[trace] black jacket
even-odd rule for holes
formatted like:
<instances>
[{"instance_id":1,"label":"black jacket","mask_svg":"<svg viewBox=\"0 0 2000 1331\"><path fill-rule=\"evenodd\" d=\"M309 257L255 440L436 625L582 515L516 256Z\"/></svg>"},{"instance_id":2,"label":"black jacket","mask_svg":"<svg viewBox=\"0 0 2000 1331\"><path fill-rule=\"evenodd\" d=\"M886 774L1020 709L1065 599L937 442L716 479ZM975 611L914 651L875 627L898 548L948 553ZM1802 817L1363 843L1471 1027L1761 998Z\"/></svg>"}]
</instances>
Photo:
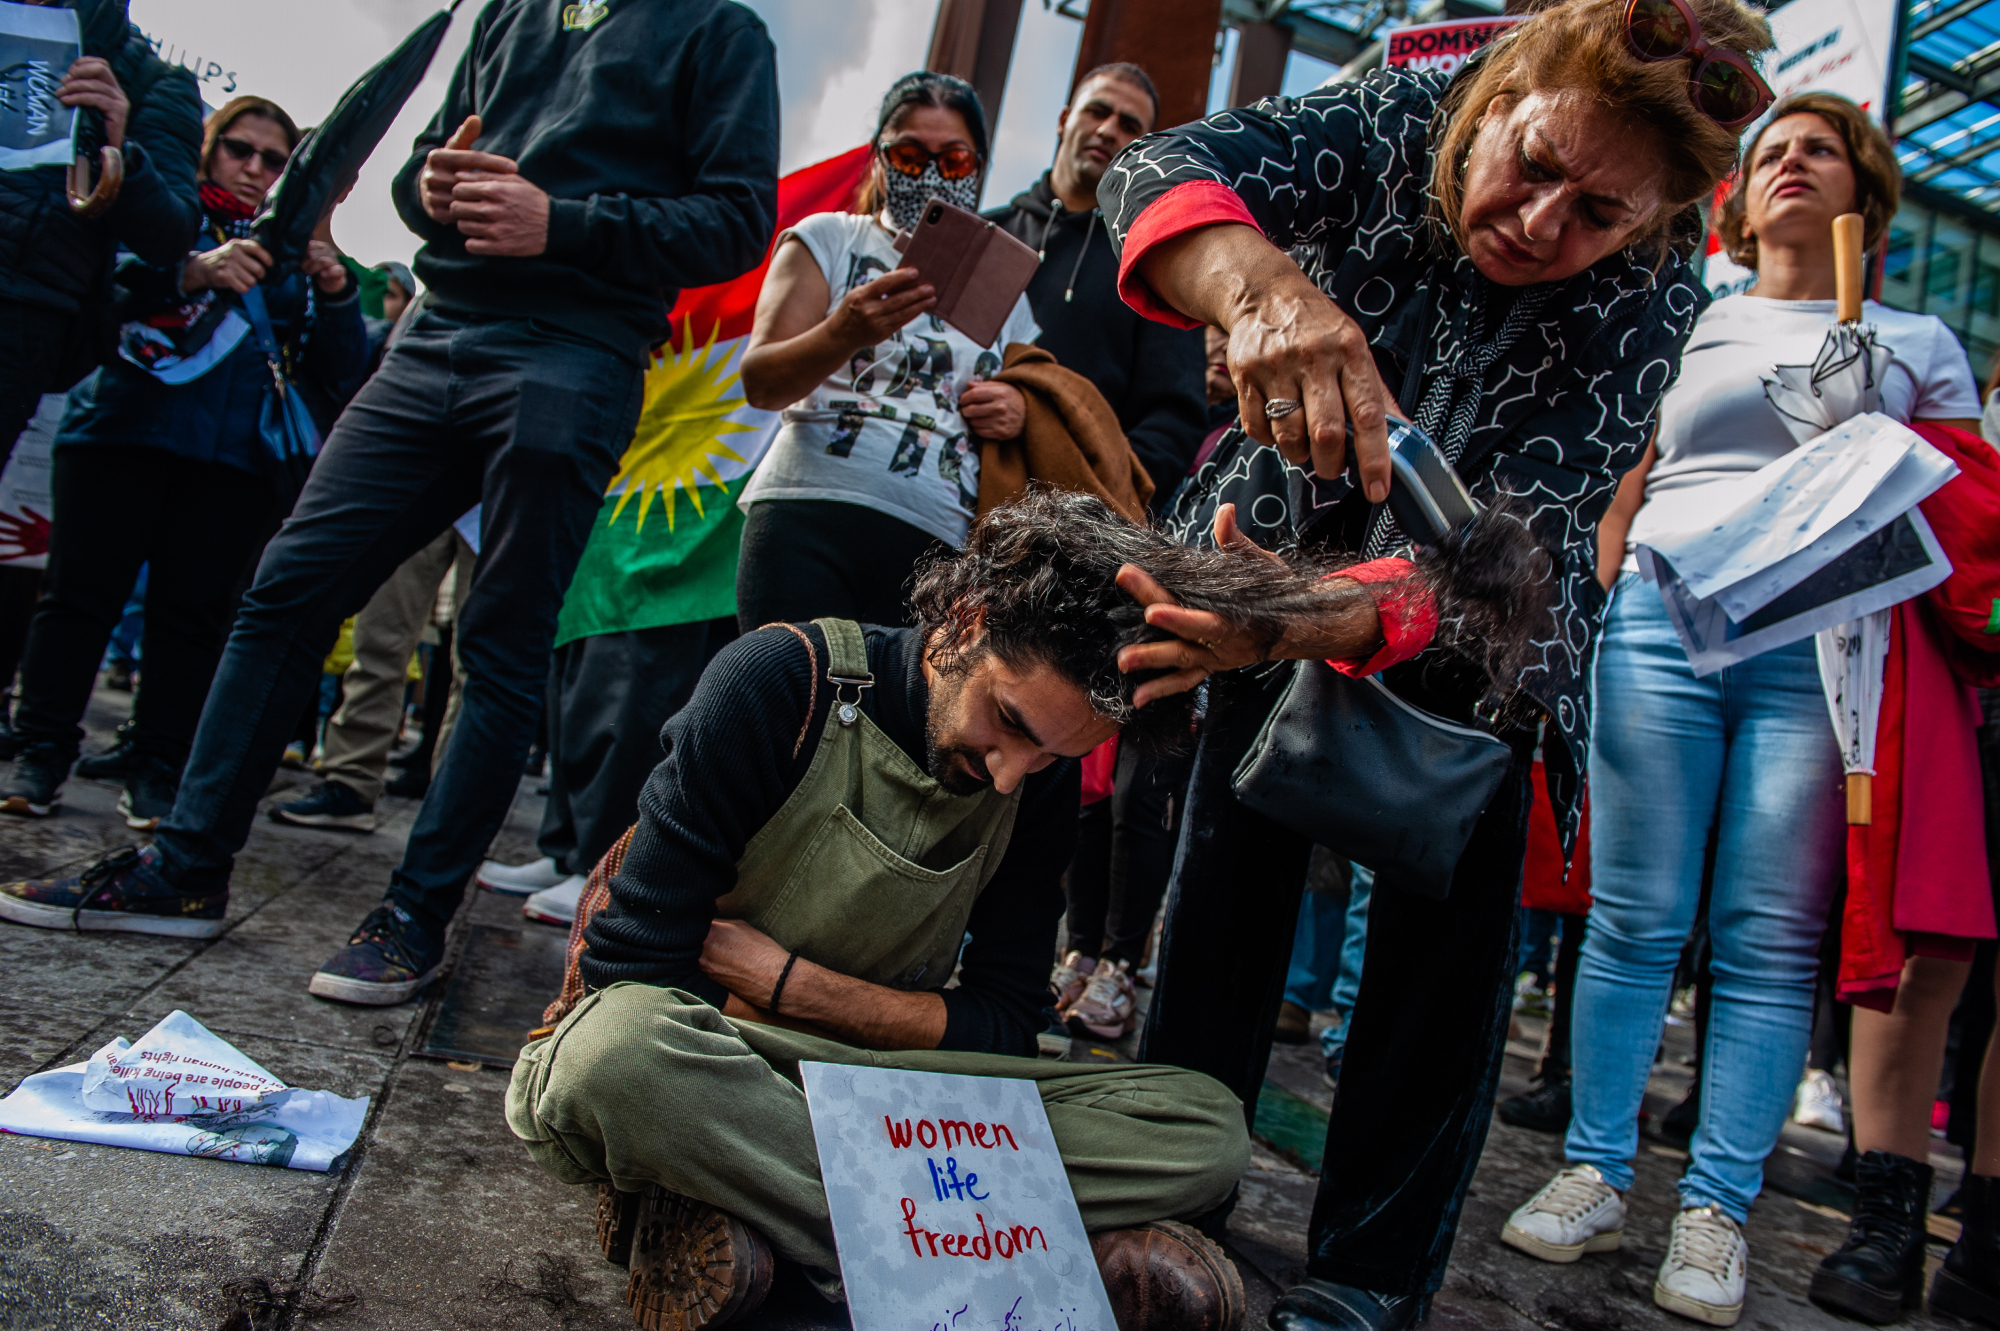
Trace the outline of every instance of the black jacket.
<instances>
[{"instance_id":1,"label":"black jacket","mask_svg":"<svg viewBox=\"0 0 2000 1331\"><path fill-rule=\"evenodd\" d=\"M816 685L809 655L792 631L769 625L734 641L709 664L687 705L666 722L660 739L666 754L638 799L638 822L620 872L610 880L612 904L589 924L581 976L592 989L626 980L678 987L719 1006L727 995L697 964L719 897L731 891L747 844L786 804L813 762L834 693L821 678ZM1063 900L1061 878L1076 850L1079 762L1063 759L1025 779L1011 837L998 867L973 906L956 986L939 991L947 1010L943 1049L1033 1056ZM920 666L921 642L917 629L866 627L863 635L875 686L862 692L861 709L919 766L926 764L929 691ZM804 624L823 672L828 655L822 629Z\"/></svg>"},{"instance_id":2,"label":"black jacket","mask_svg":"<svg viewBox=\"0 0 2000 1331\"><path fill-rule=\"evenodd\" d=\"M1117 254L1098 212L1068 212L1054 196L1047 172L1028 190L1015 196L1010 205L985 215L1044 256L1026 294L1042 333L1038 343L1062 365L1090 379L1111 405L1134 450L1154 483L1153 508L1163 510L1191 463L1205 434L1205 347L1201 330L1179 330L1142 318L1116 295Z\"/></svg>"},{"instance_id":3,"label":"black jacket","mask_svg":"<svg viewBox=\"0 0 2000 1331\"><path fill-rule=\"evenodd\" d=\"M437 118L419 137L392 190L402 219L426 242L413 265L437 305L466 312L541 320L613 347L637 362L667 334L667 312L681 288L726 282L758 265L774 231L779 123L773 47L758 16L730 0L615 0L587 30L564 29L569 0L492 0L481 12ZM524 176L552 196L546 252L534 257L470 256L458 230L432 220L421 208L417 182L426 156L474 112L483 120L478 149L513 158Z\"/></svg>"},{"instance_id":4,"label":"black jacket","mask_svg":"<svg viewBox=\"0 0 2000 1331\"><path fill-rule=\"evenodd\" d=\"M1500 295L1465 254L1432 226L1428 189L1446 75L1387 68L1293 98L1274 98L1141 138L1112 162L1098 193L1121 250L1141 214L1180 186L1224 186L1264 232L1368 337L1384 380L1412 412L1444 377L1473 379L1480 392L1472 430L1454 466L1477 499L1511 494L1558 569L1553 630L1516 682L1549 713L1563 742L1543 744L1548 785L1567 847L1575 837L1589 743L1592 670L1606 597L1596 578L1596 529L1622 475L1638 462L1653 431L1661 399L1678 374L1682 348L1710 297L1681 253L1653 259L1621 250L1543 292L1540 315L1496 361L1475 363L1469 350L1495 321ZM1371 508L1347 476L1323 479L1292 465L1236 428L1224 435L1169 517L1168 528L1189 544L1205 542L1216 506L1232 501L1248 537L1267 548L1359 548ZM1435 649L1408 668L1423 677L1441 657ZM1181 196L1196 217L1206 208L1199 189ZM1426 694L1416 699L1436 712L1454 711ZM1422 382L1407 390L1406 372L1414 361Z\"/></svg>"},{"instance_id":5,"label":"black jacket","mask_svg":"<svg viewBox=\"0 0 2000 1331\"><path fill-rule=\"evenodd\" d=\"M110 64L132 105L123 146L125 181L114 203L96 218L77 217L66 200L66 168L53 165L18 171L0 171L0 298L69 316L86 305L109 305L113 256L120 244L150 263L164 267L178 263L192 246L201 218L195 177L202 127L201 103L193 74L158 59L135 26Z\"/></svg>"}]
</instances>

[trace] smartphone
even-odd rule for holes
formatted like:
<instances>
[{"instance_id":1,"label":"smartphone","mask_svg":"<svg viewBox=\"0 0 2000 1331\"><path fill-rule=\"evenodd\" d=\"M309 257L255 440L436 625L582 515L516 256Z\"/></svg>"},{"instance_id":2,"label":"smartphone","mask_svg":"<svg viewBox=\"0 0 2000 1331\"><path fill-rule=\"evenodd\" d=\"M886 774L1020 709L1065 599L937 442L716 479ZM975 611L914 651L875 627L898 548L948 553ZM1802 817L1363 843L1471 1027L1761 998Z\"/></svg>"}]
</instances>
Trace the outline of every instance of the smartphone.
<instances>
[{"instance_id":1,"label":"smartphone","mask_svg":"<svg viewBox=\"0 0 2000 1331\"><path fill-rule=\"evenodd\" d=\"M1447 536L1462 530L1477 517L1480 509L1437 444L1425 432L1409 422L1392 417L1388 421L1392 481L1387 502L1401 530L1419 545L1437 545Z\"/></svg>"},{"instance_id":2,"label":"smartphone","mask_svg":"<svg viewBox=\"0 0 2000 1331\"><path fill-rule=\"evenodd\" d=\"M899 234L894 245L903 255L902 266L916 269L935 290L937 302L932 312L983 348L992 346L1040 263L1037 253L994 223L934 196L926 205L914 232Z\"/></svg>"}]
</instances>

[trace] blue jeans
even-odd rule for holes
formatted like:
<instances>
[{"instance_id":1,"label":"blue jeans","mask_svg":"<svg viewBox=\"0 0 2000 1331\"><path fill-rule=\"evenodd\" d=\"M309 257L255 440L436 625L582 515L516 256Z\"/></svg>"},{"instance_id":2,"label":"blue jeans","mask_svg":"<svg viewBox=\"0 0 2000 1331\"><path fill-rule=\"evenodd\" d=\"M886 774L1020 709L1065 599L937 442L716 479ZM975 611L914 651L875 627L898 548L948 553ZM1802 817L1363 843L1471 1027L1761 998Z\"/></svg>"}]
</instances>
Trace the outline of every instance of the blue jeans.
<instances>
[{"instance_id":1,"label":"blue jeans","mask_svg":"<svg viewBox=\"0 0 2000 1331\"><path fill-rule=\"evenodd\" d=\"M1345 930L1347 900L1336 893L1309 891L1302 894L1284 992L1285 1000L1314 1013L1329 1008L1332 989L1339 973Z\"/></svg>"},{"instance_id":2,"label":"blue jeans","mask_svg":"<svg viewBox=\"0 0 2000 1331\"><path fill-rule=\"evenodd\" d=\"M1613 592L1597 667L1591 769L1593 897L1574 998L1574 1111L1566 1142L1568 1160L1593 1165L1618 1190L1631 1186L1639 1110L1668 1003L1676 960L1694 924L1710 832L1718 846L1709 909L1714 999L1703 1058L1700 1124L1690 1146L1691 1165L1679 1184L1683 1206L1714 1204L1741 1223L1761 1187L1763 1166L1789 1111L1811 1033L1818 945L1841 869L1844 839L1842 769L1810 640L1769 652L1706 679L1696 679L1655 588L1627 574Z\"/></svg>"},{"instance_id":3,"label":"blue jeans","mask_svg":"<svg viewBox=\"0 0 2000 1331\"><path fill-rule=\"evenodd\" d=\"M467 317L433 309L421 315L337 421L290 518L266 549L215 676L175 806L156 837L170 878L187 890L223 885L280 757L312 694L343 619L357 612L396 568L476 503L483 504L481 550L455 630L466 677L460 715L391 884L390 896L440 937L515 793L542 706L557 612L619 458L632 438L641 402L642 369L602 345L533 321Z\"/></svg>"},{"instance_id":4,"label":"blue jeans","mask_svg":"<svg viewBox=\"0 0 2000 1331\"><path fill-rule=\"evenodd\" d=\"M1372 870L1356 865L1353 870L1350 894L1342 924L1343 935L1338 974L1331 987L1328 1004L1342 1020L1323 1029L1320 1036L1322 1053L1329 1058L1346 1044L1348 1025L1361 985L1367 935L1367 922L1374 881Z\"/></svg>"}]
</instances>

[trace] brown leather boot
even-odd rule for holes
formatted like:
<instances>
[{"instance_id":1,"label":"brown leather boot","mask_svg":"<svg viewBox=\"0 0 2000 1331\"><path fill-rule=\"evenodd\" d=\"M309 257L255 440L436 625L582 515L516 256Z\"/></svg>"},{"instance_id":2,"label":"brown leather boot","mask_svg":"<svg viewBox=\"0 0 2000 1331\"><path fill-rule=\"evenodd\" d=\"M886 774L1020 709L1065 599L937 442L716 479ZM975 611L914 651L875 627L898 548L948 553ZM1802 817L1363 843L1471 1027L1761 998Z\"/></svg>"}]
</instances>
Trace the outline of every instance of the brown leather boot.
<instances>
[{"instance_id":1,"label":"brown leather boot","mask_svg":"<svg viewBox=\"0 0 2000 1331\"><path fill-rule=\"evenodd\" d=\"M756 1311L769 1292L774 1274L774 1255L768 1243L750 1227L722 1210L652 1185L642 1195L631 1247L627 1299L638 1325L648 1331L691 1331L720 1326Z\"/></svg>"},{"instance_id":2,"label":"brown leather boot","mask_svg":"<svg viewBox=\"0 0 2000 1331\"><path fill-rule=\"evenodd\" d=\"M640 1207L641 1194L621 1192L608 1182L598 1185L596 1213L596 1237L607 1261L615 1265L628 1265Z\"/></svg>"},{"instance_id":3,"label":"brown leather boot","mask_svg":"<svg viewBox=\"0 0 2000 1331\"><path fill-rule=\"evenodd\" d=\"M1240 1274L1223 1250L1192 1227L1178 1221L1159 1221L1127 1229L1100 1231L1090 1239L1119 1331L1240 1331L1246 1318L1246 1300Z\"/></svg>"}]
</instances>

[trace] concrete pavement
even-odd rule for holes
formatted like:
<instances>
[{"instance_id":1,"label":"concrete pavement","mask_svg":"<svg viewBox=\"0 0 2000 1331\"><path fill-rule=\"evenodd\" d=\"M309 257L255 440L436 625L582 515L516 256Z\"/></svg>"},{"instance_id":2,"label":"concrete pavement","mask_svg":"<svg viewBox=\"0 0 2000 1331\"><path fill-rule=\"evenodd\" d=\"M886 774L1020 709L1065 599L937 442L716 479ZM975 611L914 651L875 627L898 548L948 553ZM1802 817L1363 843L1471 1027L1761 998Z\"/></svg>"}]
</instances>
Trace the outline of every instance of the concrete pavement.
<instances>
[{"instance_id":1,"label":"concrete pavement","mask_svg":"<svg viewBox=\"0 0 2000 1331\"><path fill-rule=\"evenodd\" d=\"M592 1243L592 1195L550 1181L533 1166L500 1120L505 1069L419 1056L445 985L404 1007L372 1011L323 1002L305 994L305 979L379 899L417 806L385 796L383 828L370 835L288 828L260 818L236 872L228 933L207 943L0 927L0 1091L32 1072L79 1061L115 1034L136 1038L170 1010L181 1007L293 1084L373 1097L367 1127L344 1169L326 1175L0 1135L0 1328L113 1328L117 1331L258 1331L309 1325L379 1331L471 1327L612 1330L633 1325L621 1299L625 1273L604 1263ZM1626 1250L1558 1269L1498 1245L1500 1221L1559 1166L1559 1141L1496 1124L1469 1198L1450 1276L1431 1325L1441 1329L1602 1331L1690 1327L1649 1302L1681 1157L1655 1140L1642 1151ZM1793 1128L1752 1218L1753 1288L1743 1327L1791 1330L1847 1325L1808 1306L1803 1295L1813 1265L1844 1234L1843 1195L1826 1180L1839 1139ZM1274 1296L1300 1274L1315 1177L1279 1145L1259 1145L1230 1234L1259 1325ZM14 879L72 866L130 839L114 811L116 787L72 780L60 815L44 821L0 819L0 875ZM1329 1105L1313 1045L1279 1050L1269 1074L1304 1124ZM845 1326L845 1317L796 1284L782 1288L748 1331ZM534 942L546 928L520 919L517 900L474 891L453 932L458 947L476 924ZM527 781L493 852L504 859L530 859L541 806ZM1686 1074L1673 1062L1687 1036L1671 1032L1650 1105L1656 1115L1677 1100ZM103 746L127 704L126 695L100 693L90 714L91 749ZM1506 1066L1503 1095L1525 1086L1538 1027L1526 1022ZM292 798L308 778L288 772L271 800Z\"/></svg>"}]
</instances>

